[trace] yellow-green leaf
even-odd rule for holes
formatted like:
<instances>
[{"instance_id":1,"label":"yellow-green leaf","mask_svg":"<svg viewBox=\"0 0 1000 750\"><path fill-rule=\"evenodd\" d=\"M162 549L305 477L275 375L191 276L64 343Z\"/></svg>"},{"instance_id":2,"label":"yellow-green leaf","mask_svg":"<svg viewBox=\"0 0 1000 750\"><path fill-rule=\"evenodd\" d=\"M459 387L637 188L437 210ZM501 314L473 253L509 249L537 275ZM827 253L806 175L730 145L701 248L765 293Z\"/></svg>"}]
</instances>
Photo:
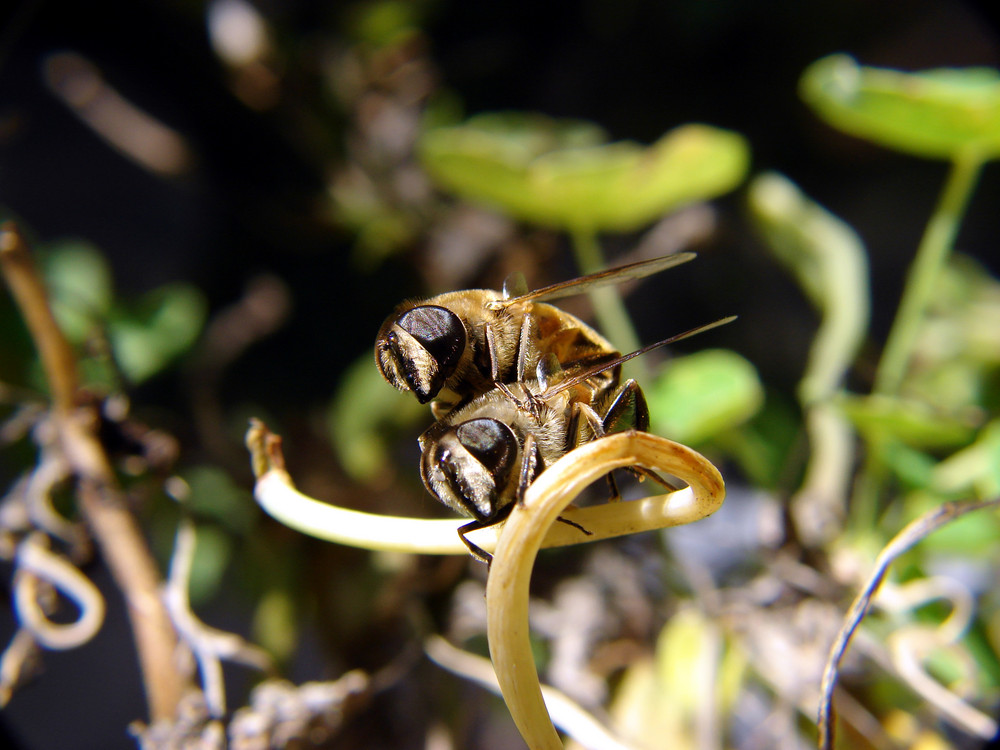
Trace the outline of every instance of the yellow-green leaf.
<instances>
[{"instance_id":1,"label":"yellow-green leaf","mask_svg":"<svg viewBox=\"0 0 1000 750\"><path fill-rule=\"evenodd\" d=\"M821 59L808 67L800 79L800 95L829 124L845 132L893 149L921 157L951 159L963 152L986 159L1000 155L1000 72L990 68L940 69L909 73L895 70L861 66L848 55L838 54Z\"/></svg>"},{"instance_id":2,"label":"yellow-green leaf","mask_svg":"<svg viewBox=\"0 0 1000 750\"><path fill-rule=\"evenodd\" d=\"M718 349L698 352L673 361L663 374L644 389L650 409L652 431L680 442L691 443L702 442L745 421L755 414L763 402L763 389L755 368L751 363L733 351Z\"/></svg>"},{"instance_id":3,"label":"yellow-green leaf","mask_svg":"<svg viewBox=\"0 0 1000 750\"><path fill-rule=\"evenodd\" d=\"M598 127L587 123L553 120L539 115L493 114L475 117L463 125L429 130L421 137L420 154L425 168L440 187L464 198L487 204L515 218L561 230L624 231L636 230L684 204L714 197L735 188L745 177L750 156L745 140L738 134L704 125L691 124L674 129L648 148L629 141L606 143Z\"/></svg>"},{"instance_id":4,"label":"yellow-green leaf","mask_svg":"<svg viewBox=\"0 0 1000 750\"><path fill-rule=\"evenodd\" d=\"M977 426L969 413L948 413L935 410L923 402L879 396L851 396L845 395L836 399L836 403L859 431L870 439L894 438L911 447L930 448L954 447L967 444L974 438Z\"/></svg>"}]
</instances>

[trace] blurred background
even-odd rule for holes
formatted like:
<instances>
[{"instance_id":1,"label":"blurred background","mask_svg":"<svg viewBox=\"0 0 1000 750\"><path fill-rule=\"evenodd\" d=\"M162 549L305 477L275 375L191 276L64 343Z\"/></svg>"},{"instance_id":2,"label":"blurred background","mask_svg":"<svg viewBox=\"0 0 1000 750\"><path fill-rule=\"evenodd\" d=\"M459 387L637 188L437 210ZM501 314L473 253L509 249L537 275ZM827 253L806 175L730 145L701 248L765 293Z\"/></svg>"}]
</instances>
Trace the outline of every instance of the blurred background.
<instances>
[{"instance_id":1,"label":"blurred background","mask_svg":"<svg viewBox=\"0 0 1000 750\"><path fill-rule=\"evenodd\" d=\"M751 146L751 174L775 169L856 230L868 248L872 289L871 337L850 380L864 391L896 308L905 274L947 172L946 163L916 159L839 134L816 118L797 96L798 78L810 63L833 52L847 52L866 65L911 69L999 64L1000 35L988 8L947 0L787 3L604 1L533 3L152 1L103 3L23 2L6 11L0 32L0 211L23 228L57 290L84 285L103 314L114 359L83 334L84 370L97 390L127 393L133 418L174 439L174 473L190 487L189 512L199 524L199 552L192 594L199 616L269 648L293 682L335 679L349 669L395 670L387 685L351 714L328 747L520 747L502 703L419 658L420 634L428 629L456 635L456 602L476 601L486 570L465 559L411 559L341 548L298 535L267 518L251 500L252 475L242 441L249 416L259 416L284 437L290 471L303 491L345 506L409 516L446 515L419 485L417 436L431 420L427 409L397 398L372 366L373 337L399 301L460 288L498 287L511 270L522 270L533 287L578 275L567 237L458 200L433 186L414 154L424 124L508 109L592 121L613 139L651 143L678 124L701 122L741 133ZM817 320L805 296L761 245L739 189L641 231L601 236L609 263L686 248L700 252L694 264L644 282L625 299L641 340L646 343L728 314L739 322L673 347L674 353L730 348L754 365L770 402L790 413ZM44 673L13 696L0 721L13 747L134 748L125 727L145 715L140 682L123 606L99 560L85 569L108 596L108 621L95 641L76 651L46 654ZM606 683L614 685L632 654L650 646L697 579L676 557L700 564L696 548L662 552L662 541L637 539L554 553L536 572L539 596L552 598L562 582L588 575L604 592L620 570L636 591L617 594L617 618L598 639ZM730 524L688 544L734 547L720 567L727 582L749 579L767 542L767 495L728 460ZM996 273L1000 176L987 167L963 223L957 248ZM22 387L41 387L31 345L9 296L0 297L0 380ZM135 485L136 508L165 571L180 510L151 478ZM0 454L0 477L8 487L32 459L23 439ZM257 675L242 668L226 669L230 707L242 705ZM742 705L741 722L757 728L769 711ZM9 608L0 620L4 642L16 625ZM429 739L445 725L454 744ZM481 634L466 637L482 653ZM570 308L588 317L585 301Z\"/></svg>"}]
</instances>

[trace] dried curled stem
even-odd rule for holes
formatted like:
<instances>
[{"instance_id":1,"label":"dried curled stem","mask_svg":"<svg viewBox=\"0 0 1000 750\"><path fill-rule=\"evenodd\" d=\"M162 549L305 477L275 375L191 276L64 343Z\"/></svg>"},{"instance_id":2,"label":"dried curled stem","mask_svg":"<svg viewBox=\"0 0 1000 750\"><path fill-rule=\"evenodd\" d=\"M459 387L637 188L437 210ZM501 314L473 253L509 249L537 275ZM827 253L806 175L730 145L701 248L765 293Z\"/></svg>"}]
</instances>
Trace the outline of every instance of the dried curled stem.
<instances>
[{"instance_id":1,"label":"dried curled stem","mask_svg":"<svg viewBox=\"0 0 1000 750\"><path fill-rule=\"evenodd\" d=\"M47 291L18 228L11 221L0 225L0 268L27 325L39 354L52 395L52 414L57 436L56 442L77 482L77 498L81 512L128 604L128 611L140 661L151 718L173 716L185 681L174 667L173 660L177 638L159 595L160 575L137 522L129 510L108 458L96 433L99 419L95 406L81 403L75 354L59 328L49 304Z\"/></svg>"},{"instance_id":2,"label":"dried curled stem","mask_svg":"<svg viewBox=\"0 0 1000 750\"><path fill-rule=\"evenodd\" d=\"M50 649L63 650L75 648L89 641L102 626L105 610L104 599L94 584L66 559L50 550L45 535L40 532L35 532L22 541L17 552L18 571L14 583L14 601L20 622L40 645ZM79 617L71 623L56 623L50 620L39 602L39 582L50 584L61 594L74 602L79 609Z\"/></svg>"},{"instance_id":3,"label":"dried curled stem","mask_svg":"<svg viewBox=\"0 0 1000 750\"><path fill-rule=\"evenodd\" d=\"M528 488L523 505L516 507L502 530L487 585L488 636L491 654L504 699L525 741L532 750L562 749L562 745L546 709L530 646L528 626L529 581L535 557L559 516L584 488L612 470L636 465L675 476L690 485L682 490L633 502L612 504L585 509L593 513L587 529L601 526L602 512L632 506L628 523L614 515L615 527L626 533L686 524L708 516L720 507L725 495L723 480L717 469L701 455L687 447L648 433L631 431L602 438L574 450L552 465Z\"/></svg>"},{"instance_id":4,"label":"dried curled stem","mask_svg":"<svg viewBox=\"0 0 1000 750\"><path fill-rule=\"evenodd\" d=\"M495 554L487 588L488 630L490 648L502 693L521 733L532 749L562 747L545 707L528 640L528 587L533 564L539 548L573 544L686 524L708 516L721 506L725 493L722 477L712 463L690 448L648 433L631 431L602 438L571 451L542 473L527 490L523 505L515 507L505 524L473 532L472 542ZM246 435L257 480L255 496L263 508L277 520L312 536L357 547L394 550L425 554L468 554L455 532L466 520L426 520L361 513L320 502L295 490L285 469L279 439L256 420ZM614 503L584 508L567 508L583 489L612 470L635 465L674 476L689 485L677 491L637 501ZM590 536L566 523L556 523L557 517L584 527Z\"/></svg>"},{"instance_id":5,"label":"dried curled stem","mask_svg":"<svg viewBox=\"0 0 1000 750\"><path fill-rule=\"evenodd\" d=\"M246 439L257 481L254 490L255 499L267 513L283 524L316 538L365 549L398 551L419 554L468 554L468 549L459 538L456 530L469 519L422 519L365 513L333 505L298 492L284 467L280 438L258 420L253 420ZM692 496L690 487L676 492L639 501L616 503L584 508L568 508L559 514L565 520L583 527L592 534L586 535L570 524L561 523L548 529L542 546L547 548L596 541L690 522L677 519L682 508L698 506L706 499L702 496ZM469 533L467 537L487 552L495 551L502 526L497 525ZM699 467L712 472L717 479L715 506L708 512L690 512L692 521L714 512L723 499L722 480L714 466L693 451L689 451L700 460ZM642 433L653 439L684 448L664 439ZM675 475L687 482L687 475ZM612 468L630 465L627 461ZM663 471L673 473L661 465Z\"/></svg>"},{"instance_id":6,"label":"dried curled stem","mask_svg":"<svg viewBox=\"0 0 1000 750\"><path fill-rule=\"evenodd\" d=\"M1000 497L986 501L946 502L925 513L904 527L882 550L876 559L874 569L849 609L837 637L831 647L823 675L817 723L819 731L819 750L831 750L834 746L835 716L833 694L839 678L839 667L855 633L864 618L890 567L897 558L939 528L971 512L1000 505ZM996 732L996 725L989 717L972 716L962 707L955 711L956 705L952 698L947 698L948 709L945 713L969 730L987 737Z\"/></svg>"},{"instance_id":7,"label":"dried curled stem","mask_svg":"<svg viewBox=\"0 0 1000 750\"><path fill-rule=\"evenodd\" d=\"M56 323L49 305L46 291L22 236L17 227L11 222L6 222L0 228L0 260L4 276L30 332L41 359L52 394L53 405L56 411L66 413L75 405L78 384L75 355Z\"/></svg>"},{"instance_id":8,"label":"dried curled stem","mask_svg":"<svg viewBox=\"0 0 1000 750\"><path fill-rule=\"evenodd\" d=\"M196 543L196 532L194 524L190 519L182 519L178 527L168 581L163 590L163 597L172 620L181 639L192 651L200 671L206 707L211 718L222 718L227 710L222 664L223 659L238 663L270 673L274 668L271 658L267 653L237 635L210 627L200 621L191 609L188 589L193 566Z\"/></svg>"}]
</instances>

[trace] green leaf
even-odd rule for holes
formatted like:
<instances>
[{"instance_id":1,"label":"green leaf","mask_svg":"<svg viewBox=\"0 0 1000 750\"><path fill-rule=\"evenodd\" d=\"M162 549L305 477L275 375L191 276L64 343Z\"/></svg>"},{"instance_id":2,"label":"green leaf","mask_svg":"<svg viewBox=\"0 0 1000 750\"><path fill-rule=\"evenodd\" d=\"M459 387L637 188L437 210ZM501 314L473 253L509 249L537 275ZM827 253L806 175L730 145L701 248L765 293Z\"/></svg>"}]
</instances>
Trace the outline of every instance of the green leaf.
<instances>
[{"instance_id":1,"label":"green leaf","mask_svg":"<svg viewBox=\"0 0 1000 750\"><path fill-rule=\"evenodd\" d=\"M860 66L849 56L840 54L824 58L812 64L803 74L800 81L800 95L826 122L845 132L902 152L922 157L952 159L961 153L972 153L985 160L1000 156L1000 72L990 68L942 69L911 73L894 70Z\"/></svg>"},{"instance_id":2,"label":"green leaf","mask_svg":"<svg viewBox=\"0 0 1000 750\"><path fill-rule=\"evenodd\" d=\"M189 586L189 595L193 606L210 600L218 590L233 555L233 546L231 538L222 530L212 526L200 525L197 529L197 538Z\"/></svg>"},{"instance_id":3,"label":"green leaf","mask_svg":"<svg viewBox=\"0 0 1000 750\"><path fill-rule=\"evenodd\" d=\"M189 495L185 506L199 517L214 519L233 532L245 534L251 530L258 516L249 492L235 483L227 472L214 466L204 465L191 467L182 473L182 477L189 486Z\"/></svg>"},{"instance_id":4,"label":"green leaf","mask_svg":"<svg viewBox=\"0 0 1000 750\"><path fill-rule=\"evenodd\" d=\"M344 469L353 479L363 482L370 481L384 471L389 460L389 428L399 428L426 414L427 410L409 395L395 390L382 379L369 354L358 359L350 366L342 379L328 413L328 423L334 448Z\"/></svg>"},{"instance_id":5,"label":"green leaf","mask_svg":"<svg viewBox=\"0 0 1000 750\"><path fill-rule=\"evenodd\" d=\"M892 440L879 447L878 452L879 460L886 465L899 480L905 485L912 488L925 489L929 486L932 480L935 463L935 459L923 451L913 448L898 441Z\"/></svg>"},{"instance_id":6,"label":"green leaf","mask_svg":"<svg viewBox=\"0 0 1000 750\"><path fill-rule=\"evenodd\" d=\"M650 407L652 431L682 443L697 443L702 442L747 420L755 414L763 402L763 389L756 371L751 363L733 351L717 349L702 351L677 359L644 390Z\"/></svg>"},{"instance_id":7,"label":"green leaf","mask_svg":"<svg viewBox=\"0 0 1000 750\"><path fill-rule=\"evenodd\" d=\"M763 404L750 420L733 430L717 434L713 440L713 447L721 450L739 465L742 472L755 486L771 489L778 488L782 482L787 483L787 468L790 455L794 455L796 443L801 434L801 412L782 394L772 390L765 395Z\"/></svg>"},{"instance_id":8,"label":"green leaf","mask_svg":"<svg viewBox=\"0 0 1000 750\"><path fill-rule=\"evenodd\" d=\"M43 272L49 291L52 308L61 329L70 341L80 343L93 333L94 327L102 324L111 307L113 295L113 283L110 269L104 257L96 247L84 241L64 241L43 252Z\"/></svg>"},{"instance_id":9,"label":"green leaf","mask_svg":"<svg viewBox=\"0 0 1000 750\"><path fill-rule=\"evenodd\" d=\"M116 359L122 371L131 382L139 383L160 371L195 342L206 319L207 306L200 292L192 286L183 284L164 285L146 295L134 311L117 312L108 322L108 333Z\"/></svg>"},{"instance_id":10,"label":"green leaf","mask_svg":"<svg viewBox=\"0 0 1000 750\"><path fill-rule=\"evenodd\" d=\"M299 639L299 622L297 609L292 595L285 588L272 588L260 598L254 611L252 625L253 640L277 659L283 662L293 657Z\"/></svg>"},{"instance_id":11,"label":"green leaf","mask_svg":"<svg viewBox=\"0 0 1000 750\"><path fill-rule=\"evenodd\" d=\"M595 125L573 121L556 121L539 115L513 114L480 115L459 126L436 128L423 133L419 146L420 158L431 177L444 189L470 200L484 203L519 219L562 230L595 231L631 231L646 225L679 206L719 195L736 187L745 177L749 160L748 146L741 135L704 125L687 125L673 130L648 148L632 142L603 143L604 135Z\"/></svg>"},{"instance_id":12,"label":"green leaf","mask_svg":"<svg viewBox=\"0 0 1000 750\"><path fill-rule=\"evenodd\" d=\"M917 366L912 367L905 380L904 389L908 396L922 399L940 408L957 410L964 408L995 408L995 392L1000 371L1000 283L981 266L968 257L956 253L937 276L935 290L914 345L913 359Z\"/></svg>"},{"instance_id":13,"label":"green leaf","mask_svg":"<svg viewBox=\"0 0 1000 750\"><path fill-rule=\"evenodd\" d=\"M373 2L358 3L348 6L346 28L356 40L377 49L402 44L420 34L419 27L422 14L420 4L398 0L377 0Z\"/></svg>"},{"instance_id":14,"label":"green leaf","mask_svg":"<svg viewBox=\"0 0 1000 750\"><path fill-rule=\"evenodd\" d=\"M774 256L794 275L822 317L799 389L800 400L806 405L827 397L838 389L865 336L868 326L870 296L867 257L861 240L849 226L803 195L793 183L777 173L765 173L751 183L748 199L753 218Z\"/></svg>"},{"instance_id":15,"label":"green leaf","mask_svg":"<svg viewBox=\"0 0 1000 750\"><path fill-rule=\"evenodd\" d=\"M973 444L957 452L939 463L933 470L933 486L937 491L954 496L973 496L980 499L986 499L1000 495L1000 420L995 420L983 428Z\"/></svg>"},{"instance_id":16,"label":"green leaf","mask_svg":"<svg viewBox=\"0 0 1000 750\"><path fill-rule=\"evenodd\" d=\"M934 409L923 402L879 396L862 396L844 395L837 398L836 402L859 431L870 440L877 441L895 439L911 447L929 449L954 447L968 444L975 436L976 425L968 415L942 412Z\"/></svg>"}]
</instances>

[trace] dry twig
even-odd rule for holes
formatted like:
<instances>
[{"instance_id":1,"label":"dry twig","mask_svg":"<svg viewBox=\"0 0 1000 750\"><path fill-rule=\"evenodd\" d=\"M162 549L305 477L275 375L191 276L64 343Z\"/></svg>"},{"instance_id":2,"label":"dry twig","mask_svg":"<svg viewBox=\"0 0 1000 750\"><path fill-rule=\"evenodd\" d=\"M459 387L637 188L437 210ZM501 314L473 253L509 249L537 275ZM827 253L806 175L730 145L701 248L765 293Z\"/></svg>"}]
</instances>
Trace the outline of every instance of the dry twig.
<instances>
[{"instance_id":1,"label":"dry twig","mask_svg":"<svg viewBox=\"0 0 1000 750\"><path fill-rule=\"evenodd\" d=\"M839 672L839 665L856 630L864 617L890 566L897 558L934 531L968 513L986 508L1000 506L1000 498L985 501L965 502L946 502L914 520L895 536L878 555L874 569L868 581L851 605L840 631L832 647L822 680L820 705L818 713L819 745L821 750L833 749L835 715L832 703Z\"/></svg>"},{"instance_id":2,"label":"dry twig","mask_svg":"<svg viewBox=\"0 0 1000 750\"><path fill-rule=\"evenodd\" d=\"M77 497L81 511L126 602L138 653L151 717L156 718L173 715L182 692L183 679L173 663L177 639L165 609L159 598L160 576L136 520L129 511L107 456L96 434L99 417L95 405L81 403L75 355L58 326L52 312L45 287L19 230L11 221L0 226L0 267L36 345L52 395L52 414L57 433L57 441L77 481Z\"/></svg>"}]
</instances>

